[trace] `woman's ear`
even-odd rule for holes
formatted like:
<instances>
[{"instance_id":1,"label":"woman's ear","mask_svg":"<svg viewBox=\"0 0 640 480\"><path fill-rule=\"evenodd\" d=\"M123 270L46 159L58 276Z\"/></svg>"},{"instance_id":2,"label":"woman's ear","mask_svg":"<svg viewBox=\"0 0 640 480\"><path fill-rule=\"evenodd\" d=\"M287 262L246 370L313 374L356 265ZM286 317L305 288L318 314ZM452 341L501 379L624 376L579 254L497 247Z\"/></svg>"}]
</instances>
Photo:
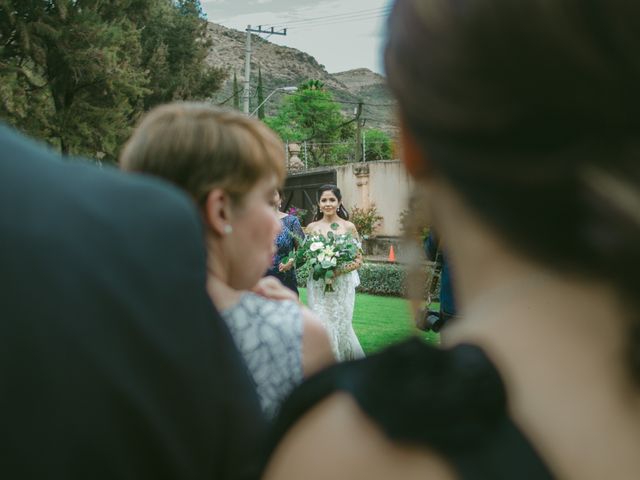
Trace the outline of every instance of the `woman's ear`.
<instances>
[{"instance_id":1,"label":"woman's ear","mask_svg":"<svg viewBox=\"0 0 640 480\"><path fill-rule=\"evenodd\" d=\"M402 159L405 166L410 175L417 179L426 179L431 173L430 163L423 150L416 140L413 134L409 129L405 120L401 117L400 122L400 130L399 139Z\"/></svg>"},{"instance_id":2,"label":"woman's ear","mask_svg":"<svg viewBox=\"0 0 640 480\"><path fill-rule=\"evenodd\" d=\"M230 228L230 200L227 194L221 188L216 188L209 192L206 198L204 209L205 216L205 220L208 225L215 234L222 236L228 233Z\"/></svg>"}]
</instances>

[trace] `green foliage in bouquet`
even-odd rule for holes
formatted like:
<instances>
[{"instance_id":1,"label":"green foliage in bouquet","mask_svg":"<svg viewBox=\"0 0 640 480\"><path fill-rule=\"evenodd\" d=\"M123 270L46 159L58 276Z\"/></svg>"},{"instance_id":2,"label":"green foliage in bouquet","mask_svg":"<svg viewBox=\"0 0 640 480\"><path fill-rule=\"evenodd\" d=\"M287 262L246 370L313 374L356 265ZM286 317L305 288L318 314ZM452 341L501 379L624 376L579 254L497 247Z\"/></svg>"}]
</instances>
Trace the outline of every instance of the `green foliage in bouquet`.
<instances>
[{"instance_id":1,"label":"green foliage in bouquet","mask_svg":"<svg viewBox=\"0 0 640 480\"><path fill-rule=\"evenodd\" d=\"M322 235L311 235L307 236L293 255L297 267L302 267L307 270L314 280L323 280L325 285L325 292L333 291L332 282L341 268L356 260L360 246L357 240L350 233L337 235L336 232L338 225L334 223L331 226L332 230L327 233L326 237ZM291 257L287 257L282 263L289 261Z\"/></svg>"}]
</instances>

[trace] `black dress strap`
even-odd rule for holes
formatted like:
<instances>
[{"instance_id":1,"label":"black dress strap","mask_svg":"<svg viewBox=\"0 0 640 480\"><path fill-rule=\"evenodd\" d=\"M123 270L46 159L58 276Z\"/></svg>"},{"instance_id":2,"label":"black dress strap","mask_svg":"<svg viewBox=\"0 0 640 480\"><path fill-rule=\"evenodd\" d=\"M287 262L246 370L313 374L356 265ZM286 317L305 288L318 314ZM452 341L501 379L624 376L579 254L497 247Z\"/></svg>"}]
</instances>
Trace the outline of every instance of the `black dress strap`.
<instances>
[{"instance_id":1,"label":"black dress strap","mask_svg":"<svg viewBox=\"0 0 640 480\"><path fill-rule=\"evenodd\" d=\"M323 399L339 390L351 394L366 415L372 420L393 440L427 447L439 453L451 464L462 479L519 479L544 480L553 478L549 471L531 445L508 416L505 388L498 372L484 352L477 346L465 344L446 350L429 346L414 338L363 360L338 364L320 373L299 387L285 404L275 425L271 444L273 448L298 419Z\"/></svg>"}]
</instances>

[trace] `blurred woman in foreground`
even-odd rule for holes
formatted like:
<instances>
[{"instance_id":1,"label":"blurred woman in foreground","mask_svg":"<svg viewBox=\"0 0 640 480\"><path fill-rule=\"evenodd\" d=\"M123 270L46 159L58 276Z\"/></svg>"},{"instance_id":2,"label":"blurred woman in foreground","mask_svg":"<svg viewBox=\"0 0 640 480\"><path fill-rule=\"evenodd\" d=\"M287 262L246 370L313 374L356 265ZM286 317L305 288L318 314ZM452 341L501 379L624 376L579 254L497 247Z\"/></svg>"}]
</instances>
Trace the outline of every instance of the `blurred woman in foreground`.
<instances>
[{"instance_id":1,"label":"blurred woman in foreground","mask_svg":"<svg viewBox=\"0 0 640 480\"><path fill-rule=\"evenodd\" d=\"M640 267L640 62L640 4L611 0L459 0L396 0L390 20L385 57L389 83L399 102L403 160L421 189L433 223L448 246L462 317L448 331L448 349L441 350L412 341L362 361L335 366L301 387L285 406L277 429L280 438L266 473L266 479L315 478L543 479L554 478L589 480L638 478L640 470L640 321L638 274Z\"/></svg>"},{"instance_id":2,"label":"blurred woman in foreground","mask_svg":"<svg viewBox=\"0 0 640 480\"><path fill-rule=\"evenodd\" d=\"M255 382L262 406L268 417L273 416L283 399L302 378L332 362L333 358L327 336L322 326L311 312L294 301L269 300L250 292L271 264L274 252L274 240L281 227L273 207L273 192L284 180L284 148L277 136L262 123L235 112L220 110L206 104L190 103L175 103L156 108L145 117L126 145L121 156L121 166L127 170L150 173L167 179L190 193L200 207L207 228L208 266L207 290L226 322Z\"/></svg>"}]
</instances>

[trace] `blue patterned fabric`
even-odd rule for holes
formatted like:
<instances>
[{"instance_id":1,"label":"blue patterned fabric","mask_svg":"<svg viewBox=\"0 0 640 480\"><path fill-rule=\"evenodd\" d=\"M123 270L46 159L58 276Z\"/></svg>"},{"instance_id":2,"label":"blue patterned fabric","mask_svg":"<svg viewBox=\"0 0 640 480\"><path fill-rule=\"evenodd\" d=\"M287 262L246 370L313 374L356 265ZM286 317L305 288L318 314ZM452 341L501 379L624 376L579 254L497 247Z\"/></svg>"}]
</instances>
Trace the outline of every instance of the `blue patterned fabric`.
<instances>
[{"instance_id":1,"label":"blue patterned fabric","mask_svg":"<svg viewBox=\"0 0 640 480\"><path fill-rule=\"evenodd\" d=\"M273 276L277 278L286 286L297 293L297 285L295 267L285 272L279 272L278 267L282 260L296 248L297 244L296 238L301 239L305 236L298 218L292 215L281 218L282 228L276 239L276 252L272 267L267 271L267 275Z\"/></svg>"}]
</instances>

